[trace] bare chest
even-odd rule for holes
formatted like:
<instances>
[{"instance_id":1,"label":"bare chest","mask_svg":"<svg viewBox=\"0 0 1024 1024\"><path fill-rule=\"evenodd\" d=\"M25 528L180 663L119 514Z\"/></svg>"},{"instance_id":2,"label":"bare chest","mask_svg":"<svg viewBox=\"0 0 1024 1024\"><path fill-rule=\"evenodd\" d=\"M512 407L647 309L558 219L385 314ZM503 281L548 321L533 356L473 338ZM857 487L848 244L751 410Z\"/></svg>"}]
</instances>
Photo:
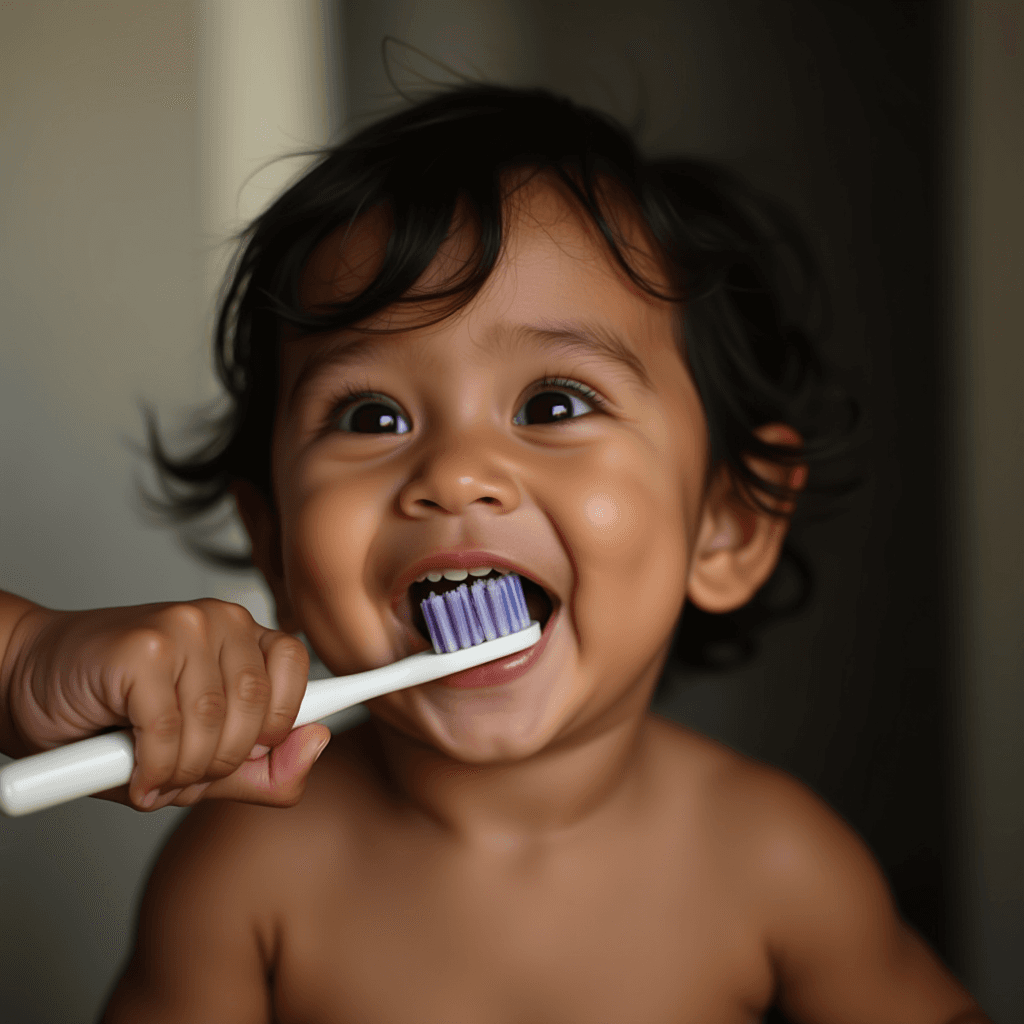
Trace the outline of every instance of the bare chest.
<instances>
[{"instance_id":1,"label":"bare chest","mask_svg":"<svg viewBox=\"0 0 1024 1024\"><path fill-rule=\"evenodd\" d=\"M405 1024L593 1024L604 1021L620 1024L747 1024L758 1019L772 996L772 973L757 935L705 870L687 872L657 856L616 860L582 855L533 865L529 860L512 865L483 861L405 864L405 871L369 870L361 887L327 888L296 911L282 931L274 983L274 1003L280 1024Z\"/></svg>"}]
</instances>

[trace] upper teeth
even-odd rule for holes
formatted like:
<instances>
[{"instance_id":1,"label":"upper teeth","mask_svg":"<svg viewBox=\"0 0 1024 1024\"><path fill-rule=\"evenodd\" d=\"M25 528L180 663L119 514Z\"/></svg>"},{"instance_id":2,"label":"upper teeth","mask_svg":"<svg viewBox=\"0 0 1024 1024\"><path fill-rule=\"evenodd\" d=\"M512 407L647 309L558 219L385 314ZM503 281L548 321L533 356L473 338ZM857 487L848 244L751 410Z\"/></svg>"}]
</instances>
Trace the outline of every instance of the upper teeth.
<instances>
[{"instance_id":1,"label":"upper teeth","mask_svg":"<svg viewBox=\"0 0 1024 1024\"><path fill-rule=\"evenodd\" d=\"M429 572L417 578L416 582L422 582L426 580L437 582L443 578L448 580L457 581L465 580L468 575L483 577L494 570L489 566L481 566L468 569L446 569L441 571Z\"/></svg>"}]
</instances>

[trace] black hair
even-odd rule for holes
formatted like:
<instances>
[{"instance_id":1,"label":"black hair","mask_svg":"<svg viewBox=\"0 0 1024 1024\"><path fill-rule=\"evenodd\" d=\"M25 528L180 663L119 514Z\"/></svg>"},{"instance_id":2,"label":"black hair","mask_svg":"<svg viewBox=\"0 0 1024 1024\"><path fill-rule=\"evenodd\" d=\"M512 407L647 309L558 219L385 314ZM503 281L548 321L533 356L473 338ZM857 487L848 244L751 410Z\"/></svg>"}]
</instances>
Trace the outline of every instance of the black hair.
<instances>
[{"instance_id":1,"label":"black hair","mask_svg":"<svg viewBox=\"0 0 1024 1024\"><path fill-rule=\"evenodd\" d=\"M788 488L757 476L745 460L752 455L783 466L809 465L809 491L834 491L819 471L837 454L845 433L827 413L822 366L813 339L813 319L822 309L809 250L786 212L719 167L694 159L644 159L628 131L605 115L543 90L466 83L444 90L378 121L320 154L314 165L247 228L221 298L215 336L215 367L228 396L226 409L203 420L204 441L189 456L173 458L162 444L153 414L146 410L149 445L163 497L147 496L149 505L177 523L196 520L222 504L233 481L248 481L273 504L269 454L277 399L278 347L284 324L303 334L365 328L364 321L386 308L429 300L431 312L423 326L441 321L466 305L486 282L500 256L514 180L535 174L548 175L595 224L615 261L639 289L679 305L681 352L693 376L709 425L711 470L725 464L745 498L764 510L795 496ZM300 300L300 283L311 254L326 237L377 207L385 211L391 228L379 272L360 294L328 307L307 308ZM707 616L690 607L682 617L675 654L686 662L706 663L725 643L742 657L750 651L753 628L786 610L754 603L731 616ZM429 296L408 294L449 234L458 211L468 211L475 229L476 250L467 264ZM612 214L612 193L648 233L669 285L664 291L636 270ZM800 446L767 444L755 435L755 428L774 421L792 425L803 438ZM249 566L248 558L217 550L194 536L185 540L194 552L221 565ZM809 577L802 569L797 605L807 596Z\"/></svg>"}]
</instances>

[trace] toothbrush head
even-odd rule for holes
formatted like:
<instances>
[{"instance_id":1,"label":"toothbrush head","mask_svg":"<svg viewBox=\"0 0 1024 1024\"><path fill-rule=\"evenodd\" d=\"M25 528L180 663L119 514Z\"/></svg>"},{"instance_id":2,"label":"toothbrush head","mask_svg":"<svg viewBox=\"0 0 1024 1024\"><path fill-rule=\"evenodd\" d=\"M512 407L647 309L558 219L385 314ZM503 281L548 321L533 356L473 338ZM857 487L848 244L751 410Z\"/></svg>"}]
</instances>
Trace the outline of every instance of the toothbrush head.
<instances>
[{"instance_id":1,"label":"toothbrush head","mask_svg":"<svg viewBox=\"0 0 1024 1024\"><path fill-rule=\"evenodd\" d=\"M439 596L432 592L420 604L436 654L450 653L526 629L531 625L521 581L517 575L511 573L498 579L478 580L470 586L463 584L451 591Z\"/></svg>"}]
</instances>

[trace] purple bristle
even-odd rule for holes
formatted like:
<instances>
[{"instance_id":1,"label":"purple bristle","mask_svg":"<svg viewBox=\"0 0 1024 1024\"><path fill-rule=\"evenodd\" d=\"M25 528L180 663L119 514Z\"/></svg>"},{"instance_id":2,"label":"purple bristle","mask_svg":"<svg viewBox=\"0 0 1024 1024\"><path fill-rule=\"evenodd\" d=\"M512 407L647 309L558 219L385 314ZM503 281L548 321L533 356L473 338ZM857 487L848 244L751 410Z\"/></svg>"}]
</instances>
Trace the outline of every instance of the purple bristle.
<instances>
[{"instance_id":1,"label":"purple bristle","mask_svg":"<svg viewBox=\"0 0 1024 1024\"><path fill-rule=\"evenodd\" d=\"M421 610L430 635L432 643L436 652L440 653L441 649L440 634L435 622L435 616L431 606L430 598L429 597L421 601Z\"/></svg>"},{"instance_id":2,"label":"purple bristle","mask_svg":"<svg viewBox=\"0 0 1024 1024\"><path fill-rule=\"evenodd\" d=\"M511 632L511 627L501 589L499 585L500 581L486 580L488 602L498 635L505 636Z\"/></svg>"},{"instance_id":3,"label":"purple bristle","mask_svg":"<svg viewBox=\"0 0 1024 1024\"><path fill-rule=\"evenodd\" d=\"M470 587L470 596L484 635L488 641L494 639L498 636L487 598L487 587L485 581L479 580Z\"/></svg>"},{"instance_id":4,"label":"purple bristle","mask_svg":"<svg viewBox=\"0 0 1024 1024\"><path fill-rule=\"evenodd\" d=\"M429 602L433 614L436 633L432 635L436 653L448 653L458 650L460 646L448 615L444 600L432 591L424 603Z\"/></svg>"},{"instance_id":5,"label":"purple bristle","mask_svg":"<svg viewBox=\"0 0 1024 1024\"><path fill-rule=\"evenodd\" d=\"M458 598L463 586L449 592L444 595L446 609L460 648L466 648L473 645L472 637L467 616L467 609Z\"/></svg>"},{"instance_id":6,"label":"purple bristle","mask_svg":"<svg viewBox=\"0 0 1024 1024\"><path fill-rule=\"evenodd\" d=\"M464 584L440 596L432 591L421 603L421 609L436 653L450 653L527 628L531 624L520 578L512 573L497 579L478 580L470 586Z\"/></svg>"},{"instance_id":7,"label":"purple bristle","mask_svg":"<svg viewBox=\"0 0 1024 1024\"><path fill-rule=\"evenodd\" d=\"M500 581L500 591L509 622L510 632L516 632L520 627L520 617L518 605L514 592L515 582L511 576L507 576Z\"/></svg>"},{"instance_id":8,"label":"purple bristle","mask_svg":"<svg viewBox=\"0 0 1024 1024\"><path fill-rule=\"evenodd\" d=\"M484 641L484 634L469 594L469 587L464 584L454 592L464 612L470 633L471 644L475 646Z\"/></svg>"},{"instance_id":9,"label":"purple bristle","mask_svg":"<svg viewBox=\"0 0 1024 1024\"><path fill-rule=\"evenodd\" d=\"M516 591L520 603L523 628L527 628L531 625L532 621L524 590L522 585L522 581L517 577Z\"/></svg>"},{"instance_id":10,"label":"purple bristle","mask_svg":"<svg viewBox=\"0 0 1024 1024\"><path fill-rule=\"evenodd\" d=\"M530 621L521 579L516 575L511 574L505 578L508 582L507 590L512 599L519 623L519 629L526 629L529 625Z\"/></svg>"}]
</instances>

